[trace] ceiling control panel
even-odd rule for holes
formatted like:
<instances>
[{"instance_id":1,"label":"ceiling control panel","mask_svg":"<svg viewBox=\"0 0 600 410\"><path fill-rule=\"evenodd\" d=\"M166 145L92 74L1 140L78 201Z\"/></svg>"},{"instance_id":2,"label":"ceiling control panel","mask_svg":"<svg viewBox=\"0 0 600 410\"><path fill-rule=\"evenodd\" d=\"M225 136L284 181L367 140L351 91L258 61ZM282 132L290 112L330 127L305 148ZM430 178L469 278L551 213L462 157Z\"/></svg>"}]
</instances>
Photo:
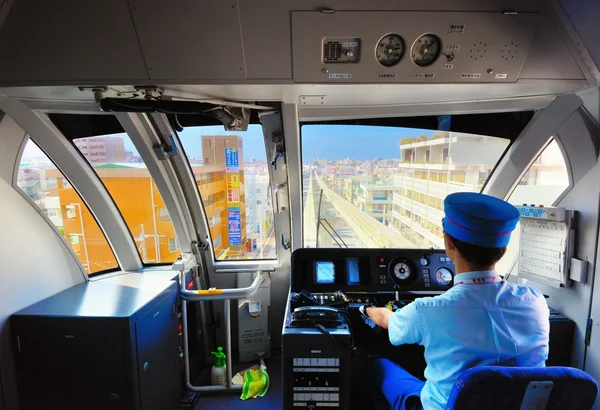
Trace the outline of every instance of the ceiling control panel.
<instances>
[{"instance_id":1,"label":"ceiling control panel","mask_svg":"<svg viewBox=\"0 0 600 410\"><path fill-rule=\"evenodd\" d=\"M447 290L453 285L454 273L454 265L442 250L436 251L429 249L325 249L303 248L295 251L292 256L292 290L298 292L305 290L312 292L334 292L340 290L349 294L383 292L438 292Z\"/></svg>"},{"instance_id":2,"label":"ceiling control panel","mask_svg":"<svg viewBox=\"0 0 600 410\"><path fill-rule=\"evenodd\" d=\"M371 12L349 11L330 13L307 11L294 11L292 15L294 81L298 83L458 83L504 83L517 81L535 32L538 17L537 13L427 12Z\"/></svg>"}]
</instances>

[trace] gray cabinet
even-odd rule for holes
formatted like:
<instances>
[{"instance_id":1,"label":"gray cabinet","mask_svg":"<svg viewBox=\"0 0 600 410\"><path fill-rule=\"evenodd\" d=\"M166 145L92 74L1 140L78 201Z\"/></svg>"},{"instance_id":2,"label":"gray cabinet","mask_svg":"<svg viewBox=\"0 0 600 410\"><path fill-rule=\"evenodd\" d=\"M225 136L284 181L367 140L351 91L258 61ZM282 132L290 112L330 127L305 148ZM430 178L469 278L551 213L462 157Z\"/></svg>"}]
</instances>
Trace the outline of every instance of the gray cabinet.
<instances>
[{"instance_id":1,"label":"gray cabinet","mask_svg":"<svg viewBox=\"0 0 600 410\"><path fill-rule=\"evenodd\" d=\"M178 410L181 396L177 328L177 283L166 279L146 276L142 274L128 274L78 285L13 314L11 324L21 409L28 410L45 408L107 410Z\"/></svg>"}]
</instances>

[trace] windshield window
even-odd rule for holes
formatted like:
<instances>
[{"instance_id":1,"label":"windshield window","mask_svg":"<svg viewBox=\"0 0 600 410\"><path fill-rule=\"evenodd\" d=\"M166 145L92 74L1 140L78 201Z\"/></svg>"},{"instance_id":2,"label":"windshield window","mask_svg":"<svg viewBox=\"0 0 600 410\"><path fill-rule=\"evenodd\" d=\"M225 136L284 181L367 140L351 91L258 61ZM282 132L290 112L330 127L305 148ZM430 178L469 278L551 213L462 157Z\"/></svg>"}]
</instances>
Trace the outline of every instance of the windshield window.
<instances>
[{"instance_id":1,"label":"windshield window","mask_svg":"<svg viewBox=\"0 0 600 410\"><path fill-rule=\"evenodd\" d=\"M247 131L228 132L221 126L208 126L188 127L178 134L191 166L201 196L208 222L216 260L265 259L276 259L275 235L271 189L262 126L255 124L250 124Z\"/></svg>"},{"instance_id":2,"label":"windshield window","mask_svg":"<svg viewBox=\"0 0 600 410\"><path fill-rule=\"evenodd\" d=\"M303 235L305 247L429 248L444 249L441 221L443 217L443 200L448 194L456 192L479 192L498 161L510 143L508 139L459 133L407 128L352 125L325 125L310 124L302 126L303 193L304 217Z\"/></svg>"},{"instance_id":3,"label":"windshield window","mask_svg":"<svg viewBox=\"0 0 600 410\"><path fill-rule=\"evenodd\" d=\"M120 211L126 223L135 242L143 262L149 264L174 262L180 254L179 246L173 225L161 195L158 190L153 179L130 138L126 133L115 134L74 139L73 143L90 164L106 187Z\"/></svg>"}]
</instances>

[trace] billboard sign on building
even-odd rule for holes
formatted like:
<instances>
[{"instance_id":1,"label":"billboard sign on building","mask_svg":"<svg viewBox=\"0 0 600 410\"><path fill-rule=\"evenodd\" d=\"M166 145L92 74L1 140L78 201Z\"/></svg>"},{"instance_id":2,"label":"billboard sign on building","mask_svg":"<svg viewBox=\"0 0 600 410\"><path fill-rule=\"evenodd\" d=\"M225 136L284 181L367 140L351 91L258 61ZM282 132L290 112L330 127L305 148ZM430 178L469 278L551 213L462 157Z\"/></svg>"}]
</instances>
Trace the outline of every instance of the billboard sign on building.
<instances>
[{"instance_id":1,"label":"billboard sign on building","mask_svg":"<svg viewBox=\"0 0 600 410\"><path fill-rule=\"evenodd\" d=\"M225 150L225 157L226 173L238 173L239 171L238 152L237 148L226 147Z\"/></svg>"},{"instance_id":2,"label":"billboard sign on building","mask_svg":"<svg viewBox=\"0 0 600 410\"><path fill-rule=\"evenodd\" d=\"M227 196L227 200L228 206L230 205L239 206L240 197L239 178L239 173L227 173L226 176Z\"/></svg>"},{"instance_id":3,"label":"billboard sign on building","mask_svg":"<svg viewBox=\"0 0 600 410\"><path fill-rule=\"evenodd\" d=\"M242 246L240 199L239 168L238 152L237 148L225 147L225 154L226 176L226 188L228 212L228 222L229 244L231 246Z\"/></svg>"},{"instance_id":4,"label":"billboard sign on building","mask_svg":"<svg viewBox=\"0 0 600 410\"><path fill-rule=\"evenodd\" d=\"M229 238L229 242L230 246L242 246L241 228L240 207L228 207L228 222Z\"/></svg>"}]
</instances>

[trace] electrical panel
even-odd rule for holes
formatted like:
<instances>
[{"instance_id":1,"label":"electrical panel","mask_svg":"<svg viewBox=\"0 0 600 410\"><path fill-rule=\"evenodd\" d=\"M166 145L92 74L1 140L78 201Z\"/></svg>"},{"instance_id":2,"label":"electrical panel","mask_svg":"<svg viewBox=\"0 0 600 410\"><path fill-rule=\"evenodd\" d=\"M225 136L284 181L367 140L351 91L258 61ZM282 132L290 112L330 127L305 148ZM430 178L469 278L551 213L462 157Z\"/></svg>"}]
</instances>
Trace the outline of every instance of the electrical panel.
<instances>
[{"instance_id":1,"label":"electrical panel","mask_svg":"<svg viewBox=\"0 0 600 410\"><path fill-rule=\"evenodd\" d=\"M520 226L519 261L519 277L556 287L569 286L569 267L574 246L573 240L574 234L572 229L573 223L573 212L562 208L552 208L529 206L517 207L521 215Z\"/></svg>"}]
</instances>

